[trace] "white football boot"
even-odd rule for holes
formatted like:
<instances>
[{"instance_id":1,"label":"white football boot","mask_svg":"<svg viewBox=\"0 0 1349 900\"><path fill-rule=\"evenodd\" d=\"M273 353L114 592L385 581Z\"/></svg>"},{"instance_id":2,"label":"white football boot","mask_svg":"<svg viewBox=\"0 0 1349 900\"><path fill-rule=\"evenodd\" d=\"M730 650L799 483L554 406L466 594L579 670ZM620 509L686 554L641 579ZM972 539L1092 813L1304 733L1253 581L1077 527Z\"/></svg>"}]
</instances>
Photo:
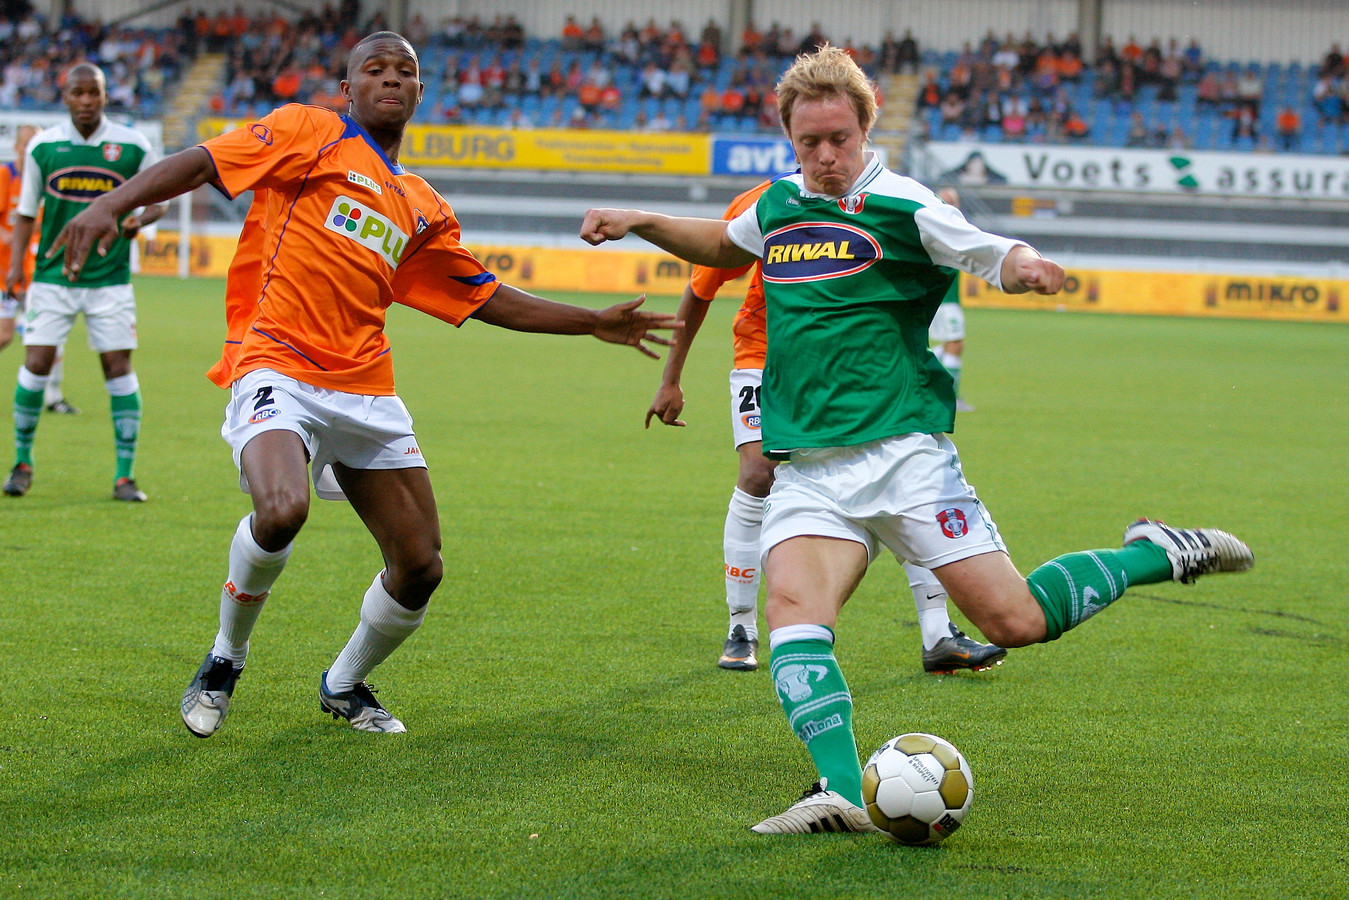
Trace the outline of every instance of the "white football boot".
<instances>
[{"instance_id":1,"label":"white football boot","mask_svg":"<svg viewBox=\"0 0 1349 900\"><path fill-rule=\"evenodd\" d=\"M374 697L374 691L364 682L356 684L350 692L333 693L328 690L325 671L321 677L319 696L321 710L332 714L334 719L345 718L354 729L361 731L384 733L406 733L403 723L386 710Z\"/></svg>"},{"instance_id":2,"label":"white football boot","mask_svg":"<svg viewBox=\"0 0 1349 900\"><path fill-rule=\"evenodd\" d=\"M765 834L816 833L823 832L848 833L878 832L878 828L872 823L866 810L855 805L838 793L827 790L827 779L822 778L803 793L801 798L784 812L766 819L750 828L756 833Z\"/></svg>"},{"instance_id":3,"label":"white football boot","mask_svg":"<svg viewBox=\"0 0 1349 900\"><path fill-rule=\"evenodd\" d=\"M1184 583L1191 583L1200 575L1221 572L1241 572L1253 567L1253 553L1246 544L1228 532L1215 529L1183 529L1171 527L1162 522L1143 518L1132 523L1125 529L1123 542L1125 546L1141 540L1150 542L1165 550L1173 568L1173 580Z\"/></svg>"}]
</instances>

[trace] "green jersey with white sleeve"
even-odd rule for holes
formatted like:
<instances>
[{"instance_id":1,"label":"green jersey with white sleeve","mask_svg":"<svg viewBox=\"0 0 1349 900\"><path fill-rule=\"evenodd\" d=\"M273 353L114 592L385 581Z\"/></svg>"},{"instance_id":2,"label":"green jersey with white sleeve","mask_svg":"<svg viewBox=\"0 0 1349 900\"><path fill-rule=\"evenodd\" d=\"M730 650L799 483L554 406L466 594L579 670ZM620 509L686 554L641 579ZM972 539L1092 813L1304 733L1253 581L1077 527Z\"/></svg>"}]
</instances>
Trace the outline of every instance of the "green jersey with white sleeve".
<instances>
[{"instance_id":1,"label":"green jersey with white sleeve","mask_svg":"<svg viewBox=\"0 0 1349 900\"><path fill-rule=\"evenodd\" d=\"M761 397L763 443L767 455L785 460L793 449L850 446L900 434L949 432L954 428L955 396L952 379L928 348L928 326L961 269L1000 287L1001 265L1007 253L1021 242L983 232L918 182L890 171L870 153L863 170L844 196L824 196L807 191L800 173L777 179L752 207L728 225L728 235L734 243L761 258L766 301L767 353Z\"/></svg>"},{"instance_id":2,"label":"green jersey with white sleeve","mask_svg":"<svg viewBox=\"0 0 1349 900\"><path fill-rule=\"evenodd\" d=\"M73 285L62 272L62 253L47 260L46 255L63 226L96 198L111 191L159 159L147 137L135 130L103 118L98 128L86 139L69 120L37 133L28 144L17 213L36 219L40 204L43 218L34 281L68 287L100 287L130 283L130 241L119 235L104 257L93 251Z\"/></svg>"}]
</instances>

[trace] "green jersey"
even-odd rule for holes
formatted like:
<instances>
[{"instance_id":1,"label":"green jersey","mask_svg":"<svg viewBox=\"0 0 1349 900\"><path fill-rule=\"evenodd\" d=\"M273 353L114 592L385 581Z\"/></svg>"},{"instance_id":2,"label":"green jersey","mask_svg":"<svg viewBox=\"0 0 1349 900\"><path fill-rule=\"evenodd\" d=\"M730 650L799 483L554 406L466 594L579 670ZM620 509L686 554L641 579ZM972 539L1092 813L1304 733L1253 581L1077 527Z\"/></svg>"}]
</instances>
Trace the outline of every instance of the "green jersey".
<instances>
[{"instance_id":1,"label":"green jersey","mask_svg":"<svg viewBox=\"0 0 1349 900\"><path fill-rule=\"evenodd\" d=\"M762 431L765 453L781 460L798 448L850 446L900 434L950 432L954 426L955 394L951 377L928 348L928 325L962 269L1000 286L1001 261L1018 242L980 231L919 183L885 169L873 155L846 195L830 198L807 191L800 173L776 180L752 207L728 225L728 236L738 245L761 257L766 304L767 356L761 393Z\"/></svg>"},{"instance_id":2,"label":"green jersey","mask_svg":"<svg viewBox=\"0 0 1349 900\"><path fill-rule=\"evenodd\" d=\"M97 197L116 188L158 159L147 138L133 129L104 119L89 138L84 138L69 120L34 135L27 147L20 198L15 210L21 215L36 219L40 204L43 218L34 281L65 286L96 287L130 283L130 241L119 235L105 257L92 252L74 285L62 273L62 255L48 259L44 256L65 224Z\"/></svg>"}]
</instances>

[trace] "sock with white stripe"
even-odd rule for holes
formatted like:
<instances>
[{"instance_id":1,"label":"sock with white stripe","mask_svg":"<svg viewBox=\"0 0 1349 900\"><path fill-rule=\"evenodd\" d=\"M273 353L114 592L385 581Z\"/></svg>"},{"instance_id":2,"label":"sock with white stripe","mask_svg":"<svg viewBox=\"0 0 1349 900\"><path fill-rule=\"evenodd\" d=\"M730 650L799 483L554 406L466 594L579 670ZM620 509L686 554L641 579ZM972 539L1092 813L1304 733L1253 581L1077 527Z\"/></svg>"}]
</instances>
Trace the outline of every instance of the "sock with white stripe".
<instances>
[{"instance_id":1,"label":"sock with white stripe","mask_svg":"<svg viewBox=\"0 0 1349 900\"><path fill-rule=\"evenodd\" d=\"M1038 567L1027 578L1029 588L1045 613L1047 632L1045 642L1054 640L1119 598L1130 584L1157 583L1172 580L1172 568L1165 551L1148 541L1139 541L1120 549L1101 549L1063 555Z\"/></svg>"},{"instance_id":2,"label":"sock with white stripe","mask_svg":"<svg viewBox=\"0 0 1349 900\"><path fill-rule=\"evenodd\" d=\"M771 630L770 635L772 654L771 669L774 685L790 726L805 745L827 787L857 805L862 807L861 784L862 774L852 725L853 703L846 683L833 653L833 631L822 625L796 625Z\"/></svg>"},{"instance_id":3,"label":"sock with white stripe","mask_svg":"<svg viewBox=\"0 0 1349 900\"><path fill-rule=\"evenodd\" d=\"M136 374L132 372L125 375L107 380L105 385L110 398L110 405L115 441L116 465L114 480L134 477L134 465L142 412L142 401Z\"/></svg>"}]
</instances>

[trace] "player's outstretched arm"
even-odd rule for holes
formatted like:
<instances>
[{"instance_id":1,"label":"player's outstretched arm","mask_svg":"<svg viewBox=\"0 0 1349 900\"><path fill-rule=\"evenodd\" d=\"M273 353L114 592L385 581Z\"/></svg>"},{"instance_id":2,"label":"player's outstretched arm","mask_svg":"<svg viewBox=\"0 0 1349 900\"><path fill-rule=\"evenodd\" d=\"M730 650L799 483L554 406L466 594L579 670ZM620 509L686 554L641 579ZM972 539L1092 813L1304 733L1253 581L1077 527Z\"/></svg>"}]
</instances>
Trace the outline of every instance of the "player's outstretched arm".
<instances>
[{"instance_id":1,"label":"player's outstretched arm","mask_svg":"<svg viewBox=\"0 0 1349 900\"><path fill-rule=\"evenodd\" d=\"M622 209L589 209L585 215L580 233L582 239L593 245L619 240L631 233L686 261L715 268L733 268L753 262L757 257L732 242L727 235L727 220L667 216L640 210Z\"/></svg>"},{"instance_id":2,"label":"player's outstretched arm","mask_svg":"<svg viewBox=\"0 0 1349 900\"><path fill-rule=\"evenodd\" d=\"M488 301L475 312L473 317L488 324L523 332L559 334L589 334L607 342L632 346L651 358L660 359L646 344L670 345L671 341L652 332L659 330L670 330L677 326L675 315L637 311L645 297L597 310L554 302L503 283Z\"/></svg>"},{"instance_id":3,"label":"player's outstretched arm","mask_svg":"<svg viewBox=\"0 0 1349 900\"><path fill-rule=\"evenodd\" d=\"M200 147L193 147L172 155L139 173L118 188L99 197L64 226L46 255L49 259L64 247L63 272L72 282L76 280L90 252L97 246L100 256L106 255L109 247L118 234L127 213L139 207L149 208L214 180L217 176L214 164L208 152Z\"/></svg>"},{"instance_id":4,"label":"player's outstretched arm","mask_svg":"<svg viewBox=\"0 0 1349 900\"><path fill-rule=\"evenodd\" d=\"M663 371L661 383L646 414L644 427L649 428L652 418L657 417L665 425L683 427L687 424L679 418L684 406L684 397L681 385L682 372L692 343L705 318L711 302L696 296L690 283L685 288L680 304L675 314L679 323L675 329L670 351Z\"/></svg>"},{"instance_id":5,"label":"player's outstretched arm","mask_svg":"<svg viewBox=\"0 0 1349 900\"><path fill-rule=\"evenodd\" d=\"M1002 288L1006 293L1034 292L1040 294L1053 294L1061 290L1065 279L1065 271L1058 264L1043 258L1032 248L1026 245L1019 245L1011 250L1004 259L1001 270Z\"/></svg>"}]
</instances>

